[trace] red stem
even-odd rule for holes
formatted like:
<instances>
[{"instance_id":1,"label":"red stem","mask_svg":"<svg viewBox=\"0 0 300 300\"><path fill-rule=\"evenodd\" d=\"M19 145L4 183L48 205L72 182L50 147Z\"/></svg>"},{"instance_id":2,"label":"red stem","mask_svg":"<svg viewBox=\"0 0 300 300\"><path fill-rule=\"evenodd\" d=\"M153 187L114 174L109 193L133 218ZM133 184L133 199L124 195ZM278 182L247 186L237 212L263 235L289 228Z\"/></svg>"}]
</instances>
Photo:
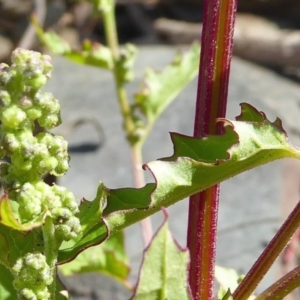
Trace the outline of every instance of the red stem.
<instances>
[{"instance_id":1,"label":"red stem","mask_svg":"<svg viewBox=\"0 0 300 300\"><path fill-rule=\"evenodd\" d=\"M269 299L276 300L284 299L285 296L289 295L292 291L300 286L300 266L298 266L277 281L261 294L255 298L257 299L255 300L265 300Z\"/></svg>"},{"instance_id":2,"label":"red stem","mask_svg":"<svg viewBox=\"0 0 300 300\"><path fill-rule=\"evenodd\" d=\"M202 137L208 134L218 134L222 133L222 127L215 122L216 118L221 117L225 117L227 100L230 65L232 55L233 39L233 32L237 0L204 0L204 13L202 38L201 42L202 46L200 61L194 132L194 137ZM213 187L190 197L188 228L187 245L190 251L191 261L189 274L191 290L195 300L203 299L208 300L213 299L214 267L215 263L218 208L219 198L219 185Z\"/></svg>"},{"instance_id":3,"label":"red stem","mask_svg":"<svg viewBox=\"0 0 300 300\"><path fill-rule=\"evenodd\" d=\"M266 273L267 273L274 262L286 246L290 240L292 236L299 226L300 222L300 201L298 203L284 223L270 242L247 274L234 292L233 295L233 299L238 300L248 299L262 279ZM271 299L277 299L276 297Z\"/></svg>"}]
</instances>

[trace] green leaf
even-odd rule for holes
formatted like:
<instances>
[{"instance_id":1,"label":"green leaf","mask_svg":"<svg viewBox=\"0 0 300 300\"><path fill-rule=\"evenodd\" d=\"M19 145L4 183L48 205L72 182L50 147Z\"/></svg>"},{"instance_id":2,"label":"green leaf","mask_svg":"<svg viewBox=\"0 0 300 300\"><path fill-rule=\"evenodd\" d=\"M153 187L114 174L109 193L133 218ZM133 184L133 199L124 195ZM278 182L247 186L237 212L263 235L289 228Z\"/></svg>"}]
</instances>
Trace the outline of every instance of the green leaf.
<instances>
[{"instance_id":1,"label":"green leaf","mask_svg":"<svg viewBox=\"0 0 300 300\"><path fill-rule=\"evenodd\" d=\"M183 300L192 299L189 288L187 274L188 274L189 254L187 249L181 249L173 239L170 232L166 220L165 222L153 239L151 243L145 252L138 283L133 300L153 300L178 299Z\"/></svg>"},{"instance_id":2,"label":"green leaf","mask_svg":"<svg viewBox=\"0 0 300 300\"><path fill-rule=\"evenodd\" d=\"M157 72L150 68L146 70L145 78L140 91L135 96L135 100L142 112L148 119L150 123L153 123L163 111L178 95L183 89L197 74L199 66L199 59L200 47L198 43L195 43L185 55L178 54L172 63L165 68L162 72Z\"/></svg>"},{"instance_id":3,"label":"green leaf","mask_svg":"<svg viewBox=\"0 0 300 300\"><path fill-rule=\"evenodd\" d=\"M122 83L126 83L131 82L134 78L134 65L136 57L137 52L137 48L133 45L129 43L125 45L121 51L121 55L116 64L116 73L118 77L119 82Z\"/></svg>"},{"instance_id":4,"label":"green leaf","mask_svg":"<svg viewBox=\"0 0 300 300\"><path fill-rule=\"evenodd\" d=\"M232 293L231 293L229 289L224 295L222 298L217 297L219 298L217 299L226 300L234 300L233 297Z\"/></svg>"},{"instance_id":5,"label":"green leaf","mask_svg":"<svg viewBox=\"0 0 300 300\"><path fill-rule=\"evenodd\" d=\"M110 190L106 188L107 205L104 210L102 218L86 231L74 245L61 250L59 258L60 263L71 259L77 255L82 249L101 242L106 238L107 234L112 235L122 229L145 218L158 211L163 207L167 207L189 196L250 169L281 158L290 157L300 159L300 151L289 143L288 139L279 119L271 123L265 116L250 105L243 103L241 115L237 117L236 122L225 119L217 120L225 124L225 134L218 136L209 136L202 138L195 138L173 133L171 135L174 146L174 154L170 157L150 162L144 166L154 175L155 183L151 183L139 189L129 188Z\"/></svg>"},{"instance_id":6,"label":"green leaf","mask_svg":"<svg viewBox=\"0 0 300 300\"><path fill-rule=\"evenodd\" d=\"M6 194L5 194L1 197L0 202L0 223L12 229L18 230L21 231L28 231L40 226L43 224L45 216L47 215L47 211L39 216L34 220L29 223L23 223L23 224L18 221L20 218L17 217L17 211L16 202L9 200Z\"/></svg>"},{"instance_id":7,"label":"green leaf","mask_svg":"<svg viewBox=\"0 0 300 300\"><path fill-rule=\"evenodd\" d=\"M13 281L13 277L9 270L4 266L5 265L0 264L0 275L1 273L0 280L0 299L3 300L13 300L17 299L17 295L12 283Z\"/></svg>"},{"instance_id":8,"label":"green leaf","mask_svg":"<svg viewBox=\"0 0 300 300\"><path fill-rule=\"evenodd\" d=\"M56 296L55 300L69 300L70 298L70 296L68 292L58 276L56 278Z\"/></svg>"},{"instance_id":9,"label":"green leaf","mask_svg":"<svg viewBox=\"0 0 300 300\"><path fill-rule=\"evenodd\" d=\"M232 298L232 293L234 292L238 285L240 283L244 276L239 275L236 270L229 268L224 268L219 266L215 266L215 277L218 283L220 284L220 288L218 292L218 299L227 300L231 300ZM246 300L254 300L256 297L253 295Z\"/></svg>"},{"instance_id":10,"label":"green leaf","mask_svg":"<svg viewBox=\"0 0 300 300\"><path fill-rule=\"evenodd\" d=\"M87 248L98 244L104 241L109 235L109 233L105 224L102 220L102 215L103 209L106 205L106 201L109 190L100 182L98 188L96 196L94 200L90 201L83 199L79 207L80 212L76 215L80 219L82 230L81 234L75 239L67 242L64 242L61 246L58 255L58 263L60 264L68 262L72 260L82 251Z\"/></svg>"},{"instance_id":11,"label":"green leaf","mask_svg":"<svg viewBox=\"0 0 300 300\"><path fill-rule=\"evenodd\" d=\"M79 208L80 210L77 216L80 220L83 233L86 232L99 222L102 216L103 210L106 205L106 201L109 191L104 185L102 182L100 182L97 191L95 199L93 201L89 201L85 199L82 200Z\"/></svg>"},{"instance_id":12,"label":"green leaf","mask_svg":"<svg viewBox=\"0 0 300 300\"><path fill-rule=\"evenodd\" d=\"M112 54L109 48L98 43L92 43L87 40L83 42L81 51L77 50L73 50L67 42L62 39L55 33L50 31L45 33L39 25L35 17L32 17L32 22L35 28L37 34L42 43L52 52L55 54L61 55L76 63L98 67L111 70L114 66L114 62Z\"/></svg>"},{"instance_id":13,"label":"green leaf","mask_svg":"<svg viewBox=\"0 0 300 300\"><path fill-rule=\"evenodd\" d=\"M166 207L178 201L243 172L260 165L286 157L300 158L300 152L290 144L279 120L272 123L253 107L247 104L242 104L242 114L238 117L239 121L219 120L225 124L225 132L223 136L208 136L204 138L194 138L176 134L171 134L174 145L174 155L168 158L150 162L146 166L154 176L157 186L146 196L146 190L151 190L148 185L142 189L145 193L144 197L147 197L150 204L146 210L123 210L126 205L130 205L131 198L136 199L138 194L142 194L140 190L133 189L111 190L107 200L107 208L108 212L104 211L105 219L107 225L111 231L118 230L130 225L160 210L161 207Z\"/></svg>"},{"instance_id":14,"label":"green leaf","mask_svg":"<svg viewBox=\"0 0 300 300\"><path fill-rule=\"evenodd\" d=\"M29 252L38 251L43 252L43 245L40 245L37 241L37 231L34 230L26 232L21 232L10 228L0 224L0 264L5 265L9 270L13 266L18 258L24 255Z\"/></svg>"},{"instance_id":15,"label":"green leaf","mask_svg":"<svg viewBox=\"0 0 300 300\"><path fill-rule=\"evenodd\" d=\"M124 241L124 236L123 231L121 231L109 238L102 244L85 250L78 255L75 260L61 266L59 268L63 275L70 276L74 274L78 274L90 272L97 272L108 276L118 281L124 285L124 286L129 287L130 285L127 280L129 273L128 259L125 252Z\"/></svg>"}]
</instances>

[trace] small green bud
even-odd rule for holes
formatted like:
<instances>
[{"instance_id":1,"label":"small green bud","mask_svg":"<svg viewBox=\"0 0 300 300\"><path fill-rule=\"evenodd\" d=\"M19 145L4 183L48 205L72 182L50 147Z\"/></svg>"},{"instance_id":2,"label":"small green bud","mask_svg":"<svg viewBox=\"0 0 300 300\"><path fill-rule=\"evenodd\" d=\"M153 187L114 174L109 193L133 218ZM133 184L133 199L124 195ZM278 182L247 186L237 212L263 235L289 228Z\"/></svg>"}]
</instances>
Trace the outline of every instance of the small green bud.
<instances>
[{"instance_id":1,"label":"small green bud","mask_svg":"<svg viewBox=\"0 0 300 300\"><path fill-rule=\"evenodd\" d=\"M29 86L33 88L34 89L38 89L42 87L46 84L48 78L39 71L35 71L34 73L30 71L25 71L24 74L25 78L24 80L24 84Z\"/></svg>"},{"instance_id":2,"label":"small green bud","mask_svg":"<svg viewBox=\"0 0 300 300\"><path fill-rule=\"evenodd\" d=\"M17 154L12 156L12 165L16 168L17 168L21 171L28 171L32 169L32 161L24 156Z\"/></svg>"},{"instance_id":3,"label":"small green bud","mask_svg":"<svg viewBox=\"0 0 300 300\"><path fill-rule=\"evenodd\" d=\"M15 288L21 292L28 287L30 287L35 295L39 292L43 291L47 291L47 286L52 285L53 280L50 269L46 261L46 257L41 253L35 252L37 253L28 253L23 257L19 258L16 263L12 268L13 274L15 278L13 283ZM44 299L39 297L36 299Z\"/></svg>"},{"instance_id":4,"label":"small green bud","mask_svg":"<svg viewBox=\"0 0 300 300\"><path fill-rule=\"evenodd\" d=\"M42 132L40 133L36 136L39 143L41 143L47 145L47 147L51 147L51 145L53 141L54 137L52 136L54 135L47 132ZM51 151L50 153L52 154Z\"/></svg>"},{"instance_id":5,"label":"small green bud","mask_svg":"<svg viewBox=\"0 0 300 300\"><path fill-rule=\"evenodd\" d=\"M37 299L42 300L50 299L50 292L49 294L48 289L44 289L35 291L36 293Z\"/></svg>"},{"instance_id":6,"label":"small green bud","mask_svg":"<svg viewBox=\"0 0 300 300\"><path fill-rule=\"evenodd\" d=\"M1 107L5 107L9 106L11 102L11 98L9 93L7 91L3 90L1 90L0 93L0 105Z\"/></svg>"},{"instance_id":7,"label":"small green bud","mask_svg":"<svg viewBox=\"0 0 300 300\"><path fill-rule=\"evenodd\" d=\"M57 167L58 163L57 159L54 157L47 157L40 161L37 167L37 172L38 170L39 174L45 174L52 171L53 170Z\"/></svg>"},{"instance_id":8,"label":"small green bud","mask_svg":"<svg viewBox=\"0 0 300 300\"><path fill-rule=\"evenodd\" d=\"M31 220L40 215L42 211L42 204L41 202L43 194L34 187L31 183L27 182L22 186L22 187L20 191L18 199L19 205L19 213L22 219L25 220Z\"/></svg>"},{"instance_id":9,"label":"small green bud","mask_svg":"<svg viewBox=\"0 0 300 300\"><path fill-rule=\"evenodd\" d=\"M24 263L31 268L37 270L39 270L43 268L46 262L45 257L43 256L39 257L39 259L34 255L28 255L25 257L25 261Z\"/></svg>"},{"instance_id":10,"label":"small green bud","mask_svg":"<svg viewBox=\"0 0 300 300\"><path fill-rule=\"evenodd\" d=\"M38 300L38 299L34 292L33 291L33 290L26 288L22 289L19 293L19 297L18 298L22 300Z\"/></svg>"},{"instance_id":11,"label":"small green bud","mask_svg":"<svg viewBox=\"0 0 300 300\"><path fill-rule=\"evenodd\" d=\"M60 207L54 207L51 212L53 217L53 219L57 220L57 222L62 223L67 220L71 218L72 216L72 214L70 210L66 208Z\"/></svg>"},{"instance_id":12,"label":"small green bud","mask_svg":"<svg viewBox=\"0 0 300 300\"><path fill-rule=\"evenodd\" d=\"M15 134L13 133L6 133L3 137L2 144L3 148L9 153L7 154L18 152L20 148L20 143L18 139L17 139Z\"/></svg>"},{"instance_id":13,"label":"small green bud","mask_svg":"<svg viewBox=\"0 0 300 300\"><path fill-rule=\"evenodd\" d=\"M21 258L19 258L16 262L12 268L12 270L15 274L19 274L19 273L21 270L23 266L23 259Z\"/></svg>"},{"instance_id":14,"label":"small green bud","mask_svg":"<svg viewBox=\"0 0 300 300\"><path fill-rule=\"evenodd\" d=\"M56 231L59 237L63 240L68 241L77 237L81 232L81 227L80 222L78 218L73 216L67 221L63 224L59 225L56 225Z\"/></svg>"},{"instance_id":15,"label":"small green bud","mask_svg":"<svg viewBox=\"0 0 300 300\"><path fill-rule=\"evenodd\" d=\"M26 118L26 113L19 108L15 105L14 105L5 109L2 114L2 118L1 119L3 124L8 127L13 129L17 129L20 125Z\"/></svg>"},{"instance_id":16,"label":"small green bud","mask_svg":"<svg viewBox=\"0 0 300 300\"><path fill-rule=\"evenodd\" d=\"M67 191L62 199L62 203L64 207L66 207L74 214L78 212L78 204L73 193L69 191Z\"/></svg>"},{"instance_id":17,"label":"small green bud","mask_svg":"<svg viewBox=\"0 0 300 300\"><path fill-rule=\"evenodd\" d=\"M8 65L4 63L1 63L0 66L0 86L5 87L6 87L11 80L13 76L13 73Z\"/></svg>"},{"instance_id":18,"label":"small green bud","mask_svg":"<svg viewBox=\"0 0 300 300\"><path fill-rule=\"evenodd\" d=\"M54 171L51 171L50 173L56 176L61 176L65 174L68 171L69 167L69 159L61 159L63 160L58 160L58 164L56 168L55 167Z\"/></svg>"},{"instance_id":19,"label":"small green bud","mask_svg":"<svg viewBox=\"0 0 300 300\"><path fill-rule=\"evenodd\" d=\"M33 121L41 117L42 116L42 112L40 108L33 107L29 109L26 112L28 118L32 121Z\"/></svg>"},{"instance_id":20,"label":"small green bud","mask_svg":"<svg viewBox=\"0 0 300 300\"><path fill-rule=\"evenodd\" d=\"M16 66L21 69L26 69L26 67L30 66L33 70L37 69L38 70L42 70L42 74L48 77L51 75L52 68L50 56L46 55L42 55L41 53L29 50L21 49L22 48L18 48L13 51L11 58L12 63Z\"/></svg>"},{"instance_id":21,"label":"small green bud","mask_svg":"<svg viewBox=\"0 0 300 300\"><path fill-rule=\"evenodd\" d=\"M59 115L54 114L50 114L46 113L47 114L41 114L43 115L39 118L37 120L40 126L45 128L47 129L51 129L61 124L61 119Z\"/></svg>"},{"instance_id":22,"label":"small green bud","mask_svg":"<svg viewBox=\"0 0 300 300\"><path fill-rule=\"evenodd\" d=\"M63 153L65 157L66 155L67 157L67 152L68 144L66 140L63 137L59 136L53 136L53 138L50 145L49 152L53 155L55 156L59 153Z\"/></svg>"},{"instance_id":23,"label":"small green bud","mask_svg":"<svg viewBox=\"0 0 300 300\"><path fill-rule=\"evenodd\" d=\"M60 108L59 101L50 93L37 93L37 94L34 99L34 102L42 109L43 113L48 114L58 114L60 110Z\"/></svg>"}]
</instances>

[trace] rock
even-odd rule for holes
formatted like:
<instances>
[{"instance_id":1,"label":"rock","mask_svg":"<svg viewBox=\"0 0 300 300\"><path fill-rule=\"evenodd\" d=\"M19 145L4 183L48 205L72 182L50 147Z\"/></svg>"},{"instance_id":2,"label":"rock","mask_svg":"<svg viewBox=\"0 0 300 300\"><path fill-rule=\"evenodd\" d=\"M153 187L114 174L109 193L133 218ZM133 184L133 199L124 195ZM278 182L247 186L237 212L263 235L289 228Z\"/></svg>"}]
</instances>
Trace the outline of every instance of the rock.
<instances>
[{"instance_id":1,"label":"rock","mask_svg":"<svg viewBox=\"0 0 300 300\"><path fill-rule=\"evenodd\" d=\"M114 281L106 276L93 273L88 273L90 274L78 275L62 279L64 283L68 289L72 297L70 298L73 300L102 300L119 299L117 300L125 299L129 299L131 293L122 286L118 282Z\"/></svg>"},{"instance_id":2,"label":"rock","mask_svg":"<svg viewBox=\"0 0 300 300\"><path fill-rule=\"evenodd\" d=\"M97 118L100 122L106 137L103 146L97 152L71 152L71 168L65 177L60 179L60 183L75 192L77 198L94 199L99 179L103 181L110 189L134 185L130 174L130 160L129 151L121 128L122 124L111 74L97 69L73 64L60 57L54 57L54 74L46 89L52 92L61 101L63 122L62 129L58 128L58 132L63 131L63 126L68 126L69 122L82 117ZM222 183L219 217L219 231L217 261L220 265L234 268L243 273L247 271L264 248L265 244L271 239L281 223L282 162L278 161L250 171ZM300 111L300 86L272 72L239 59L234 58L231 72L228 109L228 117L232 118L240 113L239 102L247 102L264 111L272 121L277 116L282 118L284 127L289 134L291 140L299 144L299 129L298 122ZM191 134L193 126L194 106L197 84L195 79L189 86L163 114L156 124L144 148L144 162L171 155L173 151L168 131L175 131L185 134ZM157 69L170 62L175 52L175 47L141 47L137 63L137 78L140 82L144 67L150 65ZM143 248L138 224L126 229L126 244L132 266L131 281L136 282ZM185 246L188 201L184 200L168 209L170 214L170 228L180 245ZM91 127L80 128L69 137L70 146L74 148L83 141L87 142L96 140L97 136ZM68 284L79 293L81 288L86 292L87 286L92 292L100 289L102 279L89 280L76 278L75 282L68 278ZM99 292L94 299L114 299L123 300L128 299L128 295L122 296L107 284L104 297ZM260 291L274 281L278 274L275 266L259 287ZM161 224L162 218L161 214L156 214L152 219L155 229ZM128 86L130 97L138 87L138 81ZM146 173L147 180L154 179Z\"/></svg>"}]
</instances>

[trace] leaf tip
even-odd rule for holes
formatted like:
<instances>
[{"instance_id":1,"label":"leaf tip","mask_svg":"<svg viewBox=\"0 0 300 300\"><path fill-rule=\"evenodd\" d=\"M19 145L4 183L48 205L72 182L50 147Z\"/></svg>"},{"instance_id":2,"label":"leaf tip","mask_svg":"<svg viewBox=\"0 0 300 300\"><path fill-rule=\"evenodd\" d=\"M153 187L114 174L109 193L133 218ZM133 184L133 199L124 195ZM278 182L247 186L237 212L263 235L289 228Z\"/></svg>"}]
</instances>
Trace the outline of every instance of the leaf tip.
<instances>
[{"instance_id":1,"label":"leaf tip","mask_svg":"<svg viewBox=\"0 0 300 300\"><path fill-rule=\"evenodd\" d=\"M240 103L241 109L241 113L236 118L237 121L249 121L262 122L266 120L266 116L264 112L258 111L255 107L248 103L242 102L244 103Z\"/></svg>"}]
</instances>

